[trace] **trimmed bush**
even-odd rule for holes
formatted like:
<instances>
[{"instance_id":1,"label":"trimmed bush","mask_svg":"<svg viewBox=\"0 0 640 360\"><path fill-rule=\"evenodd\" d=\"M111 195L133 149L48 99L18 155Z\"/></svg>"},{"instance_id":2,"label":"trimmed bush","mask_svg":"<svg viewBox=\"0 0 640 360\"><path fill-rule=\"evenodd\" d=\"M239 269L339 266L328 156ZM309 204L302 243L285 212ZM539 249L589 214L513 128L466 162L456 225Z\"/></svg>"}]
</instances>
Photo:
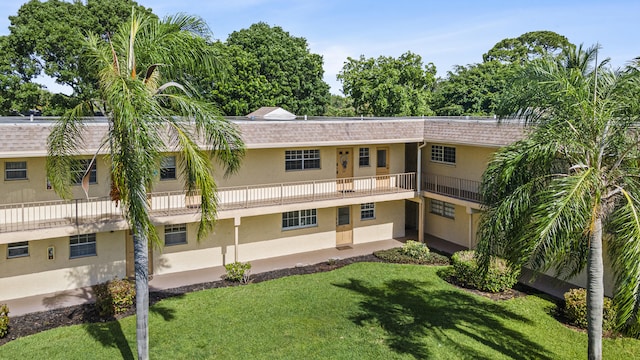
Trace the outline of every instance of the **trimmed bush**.
<instances>
[{"instance_id":1,"label":"trimmed bush","mask_svg":"<svg viewBox=\"0 0 640 360\"><path fill-rule=\"evenodd\" d=\"M454 270L453 275L457 282L464 286L478 289L479 290L496 293L504 291L516 284L520 271L512 269L505 260L497 257L492 258L488 271L483 276L479 271L477 262L475 258L475 251L460 251L455 253L451 258Z\"/></svg>"},{"instance_id":2,"label":"trimmed bush","mask_svg":"<svg viewBox=\"0 0 640 360\"><path fill-rule=\"evenodd\" d=\"M234 262L225 265L226 273L226 280L244 283L248 283L251 266L249 262L245 263L239 262Z\"/></svg>"},{"instance_id":3,"label":"trimmed bush","mask_svg":"<svg viewBox=\"0 0 640 360\"><path fill-rule=\"evenodd\" d=\"M0 338L2 338L7 335L9 326L9 315L8 317L9 311L8 306L5 304L1 304L0 307Z\"/></svg>"},{"instance_id":4,"label":"trimmed bush","mask_svg":"<svg viewBox=\"0 0 640 360\"><path fill-rule=\"evenodd\" d=\"M568 322L573 325L586 330L588 325L587 314L587 300L586 302L587 293L586 289L582 288L572 289L564 294L565 304L563 310ZM616 312L613 302L610 298L606 297L604 298L603 315L603 331L611 331L615 329L616 319Z\"/></svg>"},{"instance_id":5,"label":"trimmed bush","mask_svg":"<svg viewBox=\"0 0 640 360\"><path fill-rule=\"evenodd\" d=\"M383 250L374 252L373 255L387 262L405 264L430 265L446 266L450 264L449 258L443 255L435 253L429 253L426 257L419 259L413 257L405 254L402 248L392 248L394 249Z\"/></svg>"},{"instance_id":6,"label":"trimmed bush","mask_svg":"<svg viewBox=\"0 0 640 360\"><path fill-rule=\"evenodd\" d=\"M134 282L126 279L116 279L93 286L93 290L96 298L96 307L101 317L111 317L115 315L123 313L130 309L134 305L135 299L135 286Z\"/></svg>"},{"instance_id":7,"label":"trimmed bush","mask_svg":"<svg viewBox=\"0 0 640 360\"><path fill-rule=\"evenodd\" d=\"M420 260L426 259L430 253L429 248L425 244L412 240L408 240L401 248L402 253L412 258Z\"/></svg>"}]
</instances>

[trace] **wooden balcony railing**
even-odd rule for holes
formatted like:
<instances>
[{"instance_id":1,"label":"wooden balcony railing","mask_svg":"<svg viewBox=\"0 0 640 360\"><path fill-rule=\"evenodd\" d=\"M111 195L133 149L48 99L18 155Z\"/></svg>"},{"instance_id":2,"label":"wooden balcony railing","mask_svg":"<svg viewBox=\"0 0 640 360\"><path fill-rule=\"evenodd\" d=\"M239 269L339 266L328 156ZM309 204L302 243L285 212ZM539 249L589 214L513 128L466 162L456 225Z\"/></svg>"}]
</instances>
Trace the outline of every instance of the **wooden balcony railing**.
<instances>
[{"instance_id":1,"label":"wooden balcony railing","mask_svg":"<svg viewBox=\"0 0 640 360\"><path fill-rule=\"evenodd\" d=\"M415 191L415 173L402 173L381 176L361 177L243 186L219 188L217 194L220 211L228 210L346 198L350 198ZM122 209L108 197L86 199L62 200L0 205L0 233L51 228L63 226L89 224L124 220ZM152 216L168 216L199 212L199 195L189 196L183 191L150 193L147 197Z\"/></svg>"},{"instance_id":2,"label":"wooden balcony railing","mask_svg":"<svg viewBox=\"0 0 640 360\"><path fill-rule=\"evenodd\" d=\"M477 181L445 176L429 174L422 174L422 190L455 198L478 203L482 202L479 190L481 182Z\"/></svg>"}]
</instances>

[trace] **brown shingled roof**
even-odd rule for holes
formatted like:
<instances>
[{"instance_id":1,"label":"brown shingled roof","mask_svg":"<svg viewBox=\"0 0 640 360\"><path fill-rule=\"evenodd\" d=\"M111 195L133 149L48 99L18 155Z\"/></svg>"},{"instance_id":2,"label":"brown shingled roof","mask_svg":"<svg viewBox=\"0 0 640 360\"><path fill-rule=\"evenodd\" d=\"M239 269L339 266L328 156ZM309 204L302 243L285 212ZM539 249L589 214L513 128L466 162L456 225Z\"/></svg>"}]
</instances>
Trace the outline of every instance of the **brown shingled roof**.
<instances>
[{"instance_id":1,"label":"brown shingled roof","mask_svg":"<svg viewBox=\"0 0 640 360\"><path fill-rule=\"evenodd\" d=\"M356 120L352 119L277 121L235 121L248 148L269 148L299 146L328 146L333 145L420 142L424 141L492 147L502 147L520 139L524 136L525 128L519 123L488 121L474 121L431 119L399 119L376 119ZM0 123L0 157L45 156L47 151L47 137L54 122L36 122L34 123ZM99 147L107 132L107 122L92 122L85 125L84 143L81 147L83 154L93 154ZM109 151L103 148L102 152Z\"/></svg>"}]
</instances>

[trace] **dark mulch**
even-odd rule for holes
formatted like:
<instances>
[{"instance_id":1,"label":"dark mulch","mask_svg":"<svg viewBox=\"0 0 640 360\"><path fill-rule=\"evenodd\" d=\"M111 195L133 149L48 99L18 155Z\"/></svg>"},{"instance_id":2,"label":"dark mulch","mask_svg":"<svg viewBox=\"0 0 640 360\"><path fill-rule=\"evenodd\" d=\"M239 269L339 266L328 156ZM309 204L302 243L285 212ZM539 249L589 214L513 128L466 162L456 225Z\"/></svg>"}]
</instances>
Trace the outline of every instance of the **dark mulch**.
<instances>
[{"instance_id":1,"label":"dark mulch","mask_svg":"<svg viewBox=\"0 0 640 360\"><path fill-rule=\"evenodd\" d=\"M0 338L0 346L15 339L58 327L79 324L110 321L115 319L104 319L99 316L94 304L85 304L16 316L10 316L9 332L4 338ZM256 283L293 275L302 275L329 271L357 262L381 262L381 260L371 254L357 257L333 260L312 265L282 269L251 275L250 283ZM149 297L150 306L163 299L179 296L184 294L201 290L241 285L238 283L221 280L186 286L166 290L150 292ZM118 315L117 319L135 314L135 308L125 313Z\"/></svg>"},{"instance_id":2,"label":"dark mulch","mask_svg":"<svg viewBox=\"0 0 640 360\"><path fill-rule=\"evenodd\" d=\"M80 305L11 317L8 336L0 339L0 346L15 339L58 327L79 324L110 321L116 318L104 319L99 316L94 304L84 304ZM330 271L357 262L383 262L383 260L371 254L349 258L333 260L316 264L276 270L251 275L250 283L256 283L293 275L302 275ZM239 286L239 283L222 280L215 281L159 291L151 291L149 297L151 306L163 299L179 296L188 293L202 290L232 286ZM516 288L502 293L492 294L472 289L462 288L470 292L497 300L503 300L523 296L531 292L531 288ZM135 308L125 313L118 315L117 319L135 314Z\"/></svg>"}]
</instances>

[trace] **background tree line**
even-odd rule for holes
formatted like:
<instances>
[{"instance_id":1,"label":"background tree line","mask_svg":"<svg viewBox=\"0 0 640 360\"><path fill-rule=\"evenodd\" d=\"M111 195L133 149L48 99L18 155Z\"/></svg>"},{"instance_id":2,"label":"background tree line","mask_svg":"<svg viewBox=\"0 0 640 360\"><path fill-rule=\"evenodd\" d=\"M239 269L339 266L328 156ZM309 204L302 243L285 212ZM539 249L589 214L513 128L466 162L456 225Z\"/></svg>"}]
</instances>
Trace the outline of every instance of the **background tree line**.
<instances>
[{"instance_id":1,"label":"background tree line","mask_svg":"<svg viewBox=\"0 0 640 360\"><path fill-rule=\"evenodd\" d=\"M418 54L408 51L396 58L390 56L347 58L337 78L342 82L344 96L330 94L328 84L323 81L323 58L311 52L306 39L291 35L280 27L257 22L248 28L232 32L224 42L208 39L207 44L221 58L220 72L188 80L191 92L218 106L226 116L243 116L262 106L280 106L299 115L351 116L492 115L499 112L498 104L505 88L523 65L546 54L557 56L571 44L565 37L550 31L537 31L502 40L484 54L480 63L456 66L442 78L436 78L436 65L425 62ZM59 115L80 103L97 97L97 80L87 61L82 43L88 33L96 33L108 38L116 25L127 20L133 6L138 13L154 16L151 10L129 0L70 2L51 0L43 2L32 0L21 7L16 15L10 17L10 35L0 36L0 115L28 114L34 111L47 115ZM52 94L33 80L42 75L49 76L72 90L72 95Z\"/></svg>"}]
</instances>

